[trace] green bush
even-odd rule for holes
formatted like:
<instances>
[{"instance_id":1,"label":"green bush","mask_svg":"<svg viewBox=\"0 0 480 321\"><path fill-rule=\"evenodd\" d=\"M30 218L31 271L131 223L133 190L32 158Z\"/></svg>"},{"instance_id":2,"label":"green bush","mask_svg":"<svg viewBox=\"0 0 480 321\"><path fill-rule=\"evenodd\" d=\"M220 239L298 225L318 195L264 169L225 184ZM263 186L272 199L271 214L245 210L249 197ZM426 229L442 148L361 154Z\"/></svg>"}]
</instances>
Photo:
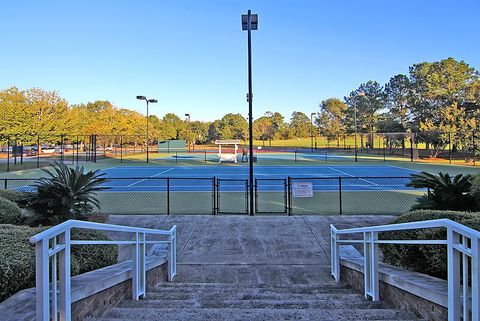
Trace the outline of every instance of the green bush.
<instances>
[{"instance_id":1,"label":"green bush","mask_svg":"<svg viewBox=\"0 0 480 321\"><path fill-rule=\"evenodd\" d=\"M447 173L440 173L437 175L431 174L427 172L421 172L420 174L411 174L412 180L405 186L417 188L428 188L430 192L417 199L417 204L412 206L412 210L430 209L435 210L473 211L479 209L474 199L470 194L472 176L460 174L452 177Z\"/></svg>"},{"instance_id":2,"label":"green bush","mask_svg":"<svg viewBox=\"0 0 480 321\"><path fill-rule=\"evenodd\" d=\"M31 193L18 191L14 190L0 190L0 197L2 197L11 201L15 203L20 207L25 207L27 204L27 199Z\"/></svg>"},{"instance_id":3,"label":"green bush","mask_svg":"<svg viewBox=\"0 0 480 321\"><path fill-rule=\"evenodd\" d=\"M447 257L446 246L442 245L384 245L381 247L383 256L382 260L386 263L406 269L446 279L447 275ZM480 231L480 213L449 211L427 210L418 210L410 212L399 217L390 224L394 224L446 218ZM446 230L442 228L436 229L427 229L392 232L381 234L381 238L386 239L421 239L425 240L432 239L446 239Z\"/></svg>"},{"instance_id":4,"label":"green bush","mask_svg":"<svg viewBox=\"0 0 480 321\"><path fill-rule=\"evenodd\" d=\"M20 290L35 286L35 260L34 245L29 243L29 238L34 235L48 228L49 227L41 227L33 228L25 226L0 225L0 285L0 302L12 295ZM117 245L78 245L72 247L72 259L71 263L72 271L72 275L75 275L110 265L115 264L117 260L118 250ZM83 239L104 240L109 239L102 233L97 231L75 230L72 233L72 239Z\"/></svg>"},{"instance_id":5,"label":"green bush","mask_svg":"<svg viewBox=\"0 0 480 321\"><path fill-rule=\"evenodd\" d=\"M477 205L480 209L480 174L478 174L472 179L471 183L470 194L473 198L477 204Z\"/></svg>"},{"instance_id":6,"label":"green bush","mask_svg":"<svg viewBox=\"0 0 480 321\"><path fill-rule=\"evenodd\" d=\"M0 224L13 224L15 225L20 223L22 217L20 208L14 202L10 201L9 200L2 197L0 197Z\"/></svg>"}]
</instances>

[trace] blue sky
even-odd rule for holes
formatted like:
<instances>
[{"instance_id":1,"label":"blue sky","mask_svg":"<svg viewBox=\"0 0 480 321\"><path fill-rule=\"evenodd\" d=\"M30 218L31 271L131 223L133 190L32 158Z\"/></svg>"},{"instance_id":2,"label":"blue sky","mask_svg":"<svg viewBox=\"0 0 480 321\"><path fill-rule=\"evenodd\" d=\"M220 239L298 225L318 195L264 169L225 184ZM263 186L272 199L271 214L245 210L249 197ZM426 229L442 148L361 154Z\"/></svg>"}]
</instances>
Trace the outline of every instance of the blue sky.
<instances>
[{"instance_id":1,"label":"blue sky","mask_svg":"<svg viewBox=\"0 0 480 321\"><path fill-rule=\"evenodd\" d=\"M181 115L189 112L194 120L213 120L229 112L247 115L248 107L245 98L247 87L246 33L241 31L240 15L250 9L259 15L259 30L253 33L254 117L258 117L268 110L281 112L287 119L294 110L310 113L318 110L319 101L331 97L342 98L361 83L373 79L385 84L392 75L408 72L408 67L417 62L438 60L452 56L480 70L480 52L478 16L480 1L404 0L400 1L374 0L319 1L285 0L147 1L137 0L27 1L18 0L0 2L0 26L2 42L0 49L0 88L15 86L22 88L38 87L57 91L72 104L103 99L110 100L114 105L144 112L144 105L134 97L141 94L158 99L159 104L152 106L151 112L161 117L169 111Z\"/></svg>"}]
</instances>

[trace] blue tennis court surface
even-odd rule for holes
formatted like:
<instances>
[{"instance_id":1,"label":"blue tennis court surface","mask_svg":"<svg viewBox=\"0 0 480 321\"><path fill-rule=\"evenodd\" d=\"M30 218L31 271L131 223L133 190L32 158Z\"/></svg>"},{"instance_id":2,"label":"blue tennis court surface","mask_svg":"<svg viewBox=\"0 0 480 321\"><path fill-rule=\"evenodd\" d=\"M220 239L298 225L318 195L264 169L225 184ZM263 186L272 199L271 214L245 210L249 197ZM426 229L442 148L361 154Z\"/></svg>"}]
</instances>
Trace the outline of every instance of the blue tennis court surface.
<instances>
[{"instance_id":1,"label":"blue tennis court surface","mask_svg":"<svg viewBox=\"0 0 480 321\"><path fill-rule=\"evenodd\" d=\"M337 191L340 183L338 177L342 177L342 189L351 191L406 190L412 190L404 185L410 181L409 175L417 171L393 166L297 166L293 167L283 166L255 166L254 173L258 181L260 191L278 191L284 188L279 180L291 177L294 181L306 181L311 182L315 191ZM207 192L212 190L212 178L216 177L220 181L224 180L224 187L226 191L242 191L245 185L240 180L248 179L248 165L234 166L213 166L145 167L115 167L103 170L106 178L112 178L104 185L109 187L108 192L150 192L171 190L172 191L203 191ZM167 182L167 177L172 179Z\"/></svg>"}]
</instances>

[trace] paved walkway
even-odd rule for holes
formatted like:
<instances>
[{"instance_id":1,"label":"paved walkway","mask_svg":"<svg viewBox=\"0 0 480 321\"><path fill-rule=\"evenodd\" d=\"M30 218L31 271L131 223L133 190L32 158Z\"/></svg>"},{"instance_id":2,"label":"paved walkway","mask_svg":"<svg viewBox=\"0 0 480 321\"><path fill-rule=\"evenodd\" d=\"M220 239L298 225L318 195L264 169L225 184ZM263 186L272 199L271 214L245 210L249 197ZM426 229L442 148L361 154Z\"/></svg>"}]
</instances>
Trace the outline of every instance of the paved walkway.
<instances>
[{"instance_id":1,"label":"paved walkway","mask_svg":"<svg viewBox=\"0 0 480 321\"><path fill-rule=\"evenodd\" d=\"M329 225L333 224L338 228L347 228L363 226L386 224L393 220L394 216L253 216L173 215L169 216L141 215L112 215L109 222L115 224L164 229L177 225L177 245L178 279L185 282L227 282L250 283L332 283L329 273L330 234ZM131 258L129 248L123 248L120 252L120 260Z\"/></svg>"}]
</instances>

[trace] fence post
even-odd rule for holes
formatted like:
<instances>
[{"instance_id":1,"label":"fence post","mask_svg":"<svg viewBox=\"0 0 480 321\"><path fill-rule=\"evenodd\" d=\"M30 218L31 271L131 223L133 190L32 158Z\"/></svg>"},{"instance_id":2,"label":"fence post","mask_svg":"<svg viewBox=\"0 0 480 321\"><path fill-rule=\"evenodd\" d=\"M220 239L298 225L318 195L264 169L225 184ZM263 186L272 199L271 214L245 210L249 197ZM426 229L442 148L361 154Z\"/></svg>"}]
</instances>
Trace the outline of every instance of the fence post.
<instances>
[{"instance_id":1,"label":"fence post","mask_svg":"<svg viewBox=\"0 0 480 321\"><path fill-rule=\"evenodd\" d=\"M62 133L61 138L61 160L64 161L64 136Z\"/></svg>"},{"instance_id":2,"label":"fence post","mask_svg":"<svg viewBox=\"0 0 480 321\"><path fill-rule=\"evenodd\" d=\"M213 215L215 215L217 214L216 203L216 177L214 176L212 180L212 211Z\"/></svg>"},{"instance_id":3,"label":"fence post","mask_svg":"<svg viewBox=\"0 0 480 321\"><path fill-rule=\"evenodd\" d=\"M340 176L338 177L339 181L339 214L341 215L343 214L342 205L342 177Z\"/></svg>"},{"instance_id":4,"label":"fence post","mask_svg":"<svg viewBox=\"0 0 480 321\"><path fill-rule=\"evenodd\" d=\"M475 167L476 163L475 156L476 156L475 139L475 131L473 131L472 134L472 146L473 160L473 164Z\"/></svg>"},{"instance_id":5,"label":"fence post","mask_svg":"<svg viewBox=\"0 0 480 321\"><path fill-rule=\"evenodd\" d=\"M294 162L297 162L297 150L295 147L294 156Z\"/></svg>"},{"instance_id":6,"label":"fence post","mask_svg":"<svg viewBox=\"0 0 480 321\"><path fill-rule=\"evenodd\" d=\"M451 132L449 132L448 135L449 152L449 162L451 165L451 156L452 152L451 143Z\"/></svg>"},{"instance_id":7,"label":"fence post","mask_svg":"<svg viewBox=\"0 0 480 321\"><path fill-rule=\"evenodd\" d=\"M8 138L7 141L7 172L9 172L10 168L10 138Z\"/></svg>"},{"instance_id":8,"label":"fence post","mask_svg":"<svg viewBox=\"0 0 480 321\"><path fill-rule=\"evenodd\" d=\"M384 135L383 144L383 159L385 163L386 161L386 143L385 141L386 139ZM380 145L379 146L380 148Z\"/></svg>"},{"instance_id":9,"label":"fence post","mask_svg":"<svg viewBox=\"0 0 480 321\"><path fill-rule=\"evenodd\" d=\"M167 177L167 215L171 214L170 213L170 177Z\"/></svg>"},{"instance_id":10,"label":"fence post","mask_svg":"<svg viewBox=\"0 0 480 321\"><path fill-rule=\"evenodd\" d=\"M291 183L291 177L289 176L287 177L288 187L287 186L288 194L288 214L289 216L292 215L292 201L291 188L292 190Z\"/></svg>"},{"instance_id":11,"label":"fence post","mask_svg":"<svg viewBox=\"0 0 480 321\"><path fill-rule=\"evenodd\" d=\"M4 189L7 190L8 188L8 180L6 177L4 180Z\"/></svg>"},{"instance_id":12,"label":"fence post","mask_svg":"<svg viewBox=\"0 0 480 321\"><path fill-rule=\"evenodd\" d=\"M36 167L39 168L40 158L40 139L38 134L37 136L37 152L36 163ZM77 156L78 158L78 155Z\"/></svg>"},{"instance_id":13,"label":"fence post","mask_svg":"<svg viewBox=\"0 0 480 321\"><path fill-rule=\"evenodd\" d=\"M284 199L285 209L285 213L288 213L288 185L287 180L288 179L284 178Z\"/></svg>"},{"instance_id":14,"label":"fence post","mask_svg":"<svg viewBox=\"0 0 480 321\"><path fill-rule=\"evenodd\" d=\"M178 153L176 150L175 154L175 158L177 164L178 162Z\"/></svg>"},{"instance_id":15,"label":"fence post","mask_svg":"<svg viewBox=\"0 0 480 321\"><path fill-rule=\"evenodd\" d=\"M120 160L122 164L123 162L123 135L121 135L120 138Z\"/></svg>"},{"instance_id":16,"label":"fence post","mask_svg":"<svg viewBox=\"0 0 480 321\"><path fill-rule=\"evenodd\" d=\"M204 149L204 160L206 164L207 162L207 157L206 146Z\"/></svg>"},{"instance_id":17,"label":"fence post","mask_svg":"<svg viewBox=\"0 0 480 321\"><path fill-rule=\"evenodd\" d=\"M412 133L411 132L410 141L410 154L411 162L415 161L414 160L414 142L415 144L414 135L416 134ZM418 154L418 151L417 152Z\"/></svg>"},{"instance_id":18,"label":"fence post","mask_svg":"<svg viewBox=\"0 0 480 321\"><path fill-rule=\"evenodd\" d=\"M79 159L79 135L77 135L76 140L76 161L78 167Z\"/></svg>"}]
</instances>

